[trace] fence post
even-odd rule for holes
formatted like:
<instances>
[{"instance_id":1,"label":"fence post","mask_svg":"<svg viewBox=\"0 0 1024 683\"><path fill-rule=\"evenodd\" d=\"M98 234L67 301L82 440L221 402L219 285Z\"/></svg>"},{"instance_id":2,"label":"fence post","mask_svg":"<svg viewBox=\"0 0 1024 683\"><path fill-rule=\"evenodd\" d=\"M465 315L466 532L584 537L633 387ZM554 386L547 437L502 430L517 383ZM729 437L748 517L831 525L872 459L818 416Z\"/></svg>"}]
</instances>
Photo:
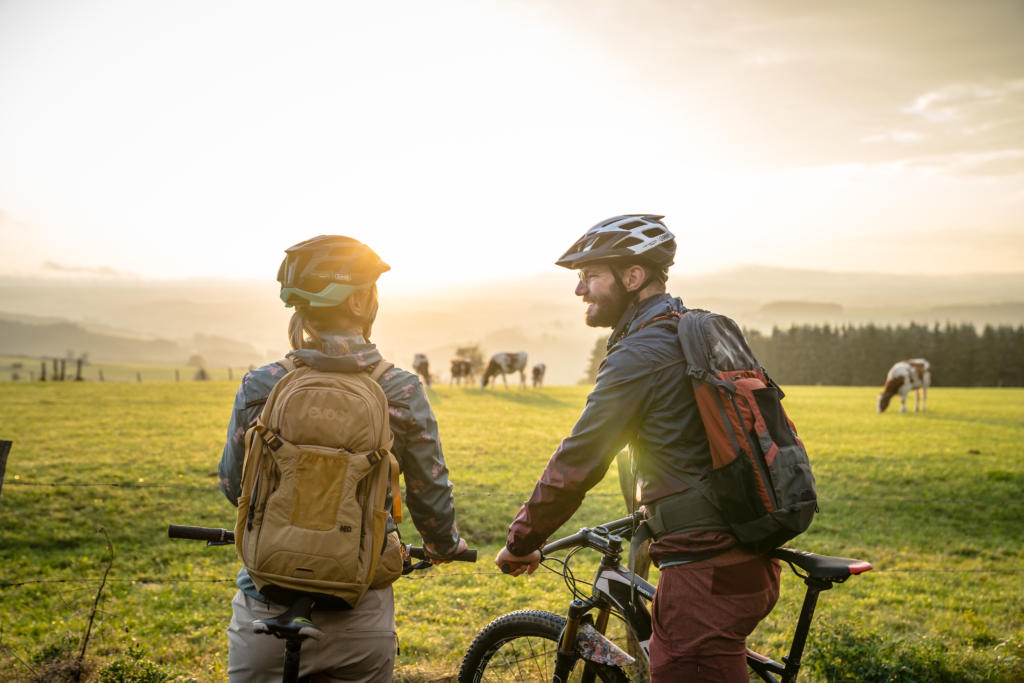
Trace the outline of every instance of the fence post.
<instances>
[{"instance_id":1,"label":"fence post","mask_svg":"<svg viewBox=\"0 0 1024 683\"><path fill-rule=\"evenodd\" d=\"M83 381L82 371L83 365L83 361L81 357L76 360L76 372L75 381Z\"/></svg>"},{"instance_id":2,"label":"fence post","mask_svg":"<svg viewBox=\"0 0 1024 683\"><path fill-rule=\"evenodd\" d=\"M13 442L8 440L0 440L0 495L2 495L2 488L4 479L7 460Z\"/></svg>"},{"instance_id":3,"label":"fence post","mask_svg":"<svg viewBox=\"0 0 1024 683\"><path fill-rule=\"evenodd\" d=\"M41 370L40 381L46 382L46 369L47 365L44 359L41 363Z\"/></svg>"},{"instance_id":4,"label":"fence post","mask_svg":"<svg viewBox=\"0 0 1024 683\"><path fill-rule=\"evenodd\" d=\"M99 367L98 371L99 379L100 383L104 381L104 376L103 369Z\"/></svg>"},{"instance_id":5,"label":"fence post","mask_svg":"<svg viewBox=\"0 0 1024 683\"><path fill-rule=\"evenodd\" d=\"M60 363L60 381L66 381L66 359L61 358Z\"/></svg>"},{"instance_id":6,"label":"fence post","mask_svg":"<svg viewBox=\"0 0 1024 683\"><path fill-rule=\"evenodd\" d=\"M180 373L179 369L176 368L174 372L175 372L175 382L180 382Z\"/></svg>"},{"instance_id":7,"label":"fence post","mask_svg":"<svg viewBox=\"0 0 1024 683\"><path fill-rule=\"evenodd\" d=\"M141 372L137 371L136 376L137 374L137 379L138 383L142 383Z\"/></svg>"}]
</instances>

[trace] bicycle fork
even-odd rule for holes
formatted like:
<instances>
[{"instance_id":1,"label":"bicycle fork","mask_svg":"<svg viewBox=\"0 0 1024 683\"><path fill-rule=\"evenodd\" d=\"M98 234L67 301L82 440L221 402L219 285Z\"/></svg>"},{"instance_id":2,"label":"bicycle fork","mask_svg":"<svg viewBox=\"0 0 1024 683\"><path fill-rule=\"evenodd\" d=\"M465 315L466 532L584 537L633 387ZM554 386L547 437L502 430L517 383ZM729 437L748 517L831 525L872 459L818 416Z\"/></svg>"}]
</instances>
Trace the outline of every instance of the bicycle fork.
<instances>
[{"instance_id":1,"label":"bicycle fork","mask_svg":"<svg viewBox=\"0 0 1024 683\"><path fill-rule=\"evenodd\" d=\"M581 655L577 648L577 641L581 624L590 623L589 612L595 607L599 607L596 623L591 624L598 633L604 634L609 620L610 609L592 598L586 601L575 599L569 606L566 624L559 641L554 672L552 679L552 683L564 683L568 678ZM593 683L596 676L584 659L584 669L580 683Z\"/></svg>"}]
</instances>

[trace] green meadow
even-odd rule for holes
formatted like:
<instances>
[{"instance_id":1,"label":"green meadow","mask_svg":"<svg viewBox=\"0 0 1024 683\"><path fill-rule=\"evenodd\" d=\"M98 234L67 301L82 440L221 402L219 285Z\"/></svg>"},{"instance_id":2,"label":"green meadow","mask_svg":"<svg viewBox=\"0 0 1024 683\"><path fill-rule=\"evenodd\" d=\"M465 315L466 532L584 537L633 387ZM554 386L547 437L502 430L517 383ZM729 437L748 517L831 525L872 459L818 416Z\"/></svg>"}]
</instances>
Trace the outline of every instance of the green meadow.
<instances>
[{"instance_id":1,"label":"green meadow","mask_svg":"<svg viewBox=\"0 0 1024 683\"><path fill-rule=\"evenodd\" d=\"M82 638L112 548L113 560L92 629L88 652L101 665L135 648L178 680L217 681L226 679L226 629L238 563L232 549L166 538L168 523L232 527L235 510L218 491L216 471L235 388L234 381L174 382L172 370L166 381L53 383L0 382L0 439L13 441L0 500L0 664L8 679L25 679L47 648ZM875 413L876 387L789 387L785 404L812 457L821 503L813 528L790 545L815 552L870 560L876 569L822 595L805 662L806 680L1024 680L1024 389L931 389L926 414ZM454 563L418 573L396 583L400 648L396 678L411 681L443 680L456 673L462 653L477 631L496 616L513 609L538 608L564 612L569 600L560 576L542 570L528 579L502 576L489 561L504 541L505 529L556 446L583 408L585 387L550 387L537 392L436 386L430 391L455 489L459 530L481 554L478 564ZM751 647L778 657L784 653L803 596L802 584L787 571L777 609L751 637ZM614 466L562 530L568 533L624 514ZM407 542L419 542L408 520L402 528ZM576 576L588 580L588 562L579 561Z\"/></svg>"}]
</instances>

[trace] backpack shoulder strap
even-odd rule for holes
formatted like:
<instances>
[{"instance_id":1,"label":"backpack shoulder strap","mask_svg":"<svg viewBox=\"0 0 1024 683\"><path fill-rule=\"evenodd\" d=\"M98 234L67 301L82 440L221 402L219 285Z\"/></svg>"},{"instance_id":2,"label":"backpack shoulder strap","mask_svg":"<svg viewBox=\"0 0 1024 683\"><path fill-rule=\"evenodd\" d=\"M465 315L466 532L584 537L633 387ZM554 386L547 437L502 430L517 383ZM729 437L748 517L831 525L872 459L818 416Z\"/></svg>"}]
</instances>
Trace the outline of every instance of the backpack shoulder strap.
<instances>
[{"instance_id":1,"label":"backpack shoulder strap","mask_svg":"<svg viewBox=\"0 0 1024 683\"><path fill-rule=\"evenodd\" d=\"M388 451L389 461L388 465L390 470L390 487L392 494L392 517L396 524L401 522L403 518L403 514L401 494L401 489L399 483L399 475L401 471L401 465L395 454L390 450ZM373 369L370 374L371 379L379 383L381 377L389 370L394 367L394 363L381 359Z\"/></svg>"},{"instance_id":2,"label":"backpack shoulder strap","mask_svg":"<svg viewBox=\"0 0 1024 683\"><path fill-rule=\"evenodd\" d=\"M295 359L289 356L285 356L285 357L275 362L283 367L284 367L287 372L290 372L296 369L298 365L295 360Z\"/></svg>"},{"instance_id":3,"label":"backpack shoulder strap","mask_svg":"<svg viewBox=\"0 0 1024 683\"><path fill-rule=\"evenodd\" d=\"M395 366L394 364L383 359L377 363L370 375L373 380L378 382L383 374Z\"/></svg>"}]
</instances>

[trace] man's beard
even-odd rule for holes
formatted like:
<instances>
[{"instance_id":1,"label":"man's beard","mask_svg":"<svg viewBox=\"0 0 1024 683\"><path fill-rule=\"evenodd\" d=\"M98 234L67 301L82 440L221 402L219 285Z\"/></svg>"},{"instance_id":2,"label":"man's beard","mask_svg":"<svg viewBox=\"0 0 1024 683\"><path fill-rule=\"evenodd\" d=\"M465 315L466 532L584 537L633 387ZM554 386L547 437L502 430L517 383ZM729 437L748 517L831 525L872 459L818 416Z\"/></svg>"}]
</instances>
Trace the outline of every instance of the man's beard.
<instances>
[{"instance_id":1,"label":"man's beard","mask_svg":"<svg viewBox=\"0 0 1024 683\"><path fill-rule=\"evenodd\" d=\"M591 327L614 327L622 316L629 304L627 292L620 285L604 296L589 296L583 300L591 305L586 310L585 318L586 324Z\"/></svg>"}]
</instances>

